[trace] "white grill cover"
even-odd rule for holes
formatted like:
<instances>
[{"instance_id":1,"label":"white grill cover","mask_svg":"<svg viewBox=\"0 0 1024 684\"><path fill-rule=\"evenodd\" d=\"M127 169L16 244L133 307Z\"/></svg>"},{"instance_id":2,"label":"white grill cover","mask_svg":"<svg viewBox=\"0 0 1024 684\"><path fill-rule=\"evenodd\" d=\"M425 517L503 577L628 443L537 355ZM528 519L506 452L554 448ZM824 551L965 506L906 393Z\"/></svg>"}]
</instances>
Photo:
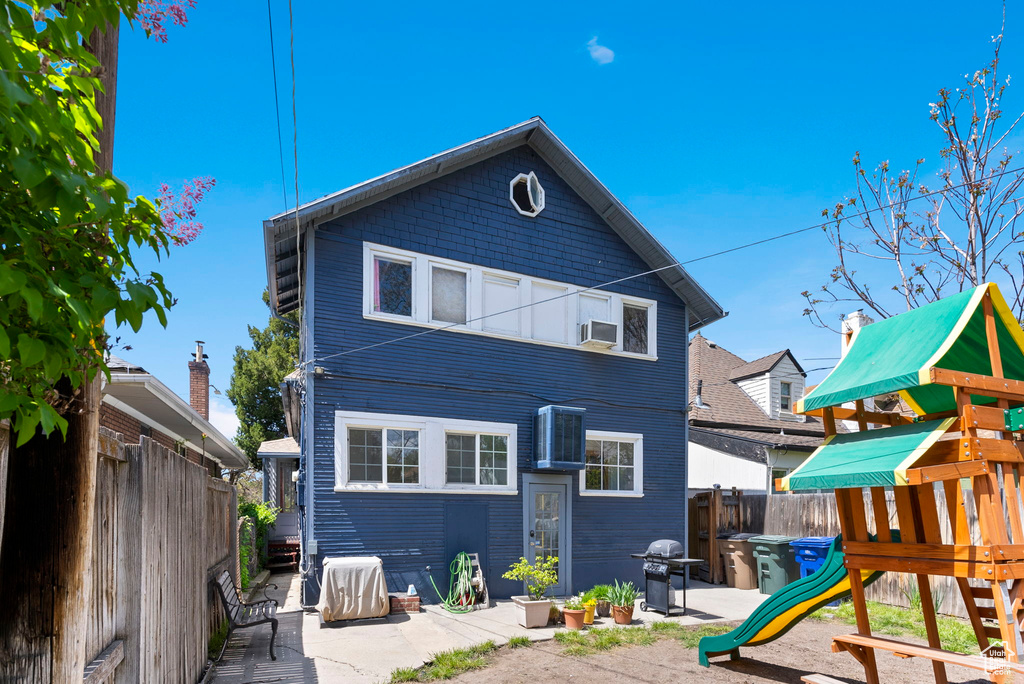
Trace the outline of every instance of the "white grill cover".
<instances>
[{"instance_id":1,"label":"white grill cover","mask_svg":"<svg viewBox=\"0 0 1024 684\"><path fill-rule=\"evenodd\" d=\"M389 601L382 560L376 557L324 558L323 582L317 607L325 621L330 621L385 616L389 611Z\"/></svg>"}]
</instances>

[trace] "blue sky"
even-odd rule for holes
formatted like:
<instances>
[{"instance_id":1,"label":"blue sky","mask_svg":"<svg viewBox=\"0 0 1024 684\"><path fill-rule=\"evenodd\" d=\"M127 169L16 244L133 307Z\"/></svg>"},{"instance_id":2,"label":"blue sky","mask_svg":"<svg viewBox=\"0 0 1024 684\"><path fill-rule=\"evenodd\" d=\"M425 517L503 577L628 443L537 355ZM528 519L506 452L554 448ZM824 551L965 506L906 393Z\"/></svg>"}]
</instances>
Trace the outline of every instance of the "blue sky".
<instances>
[{"instance_id":1,"label":"blue sky","mask_svg":"<svg viewBox=\"0 0 1024 684\"><path fill-rule=\"evenodd\" d=\"M941 139L927 109L938 87L952 87L991 58L990 37L999 31L1000 3L984 0L967 11L962 3L674 3L671 8L644 3L552 3L544 6L502 3L315 3L293 0L300 200L307 201L539 114L553 130L681 261L818 222L821 211L853 188L851 158L858 149L869 167L884 159L903 169L920 157L937 162ZM205 233L157 265L178 300L166 330L151 318L140 334L119 330L126 358L147 368L178 393L187 395L187 363L195 339L206 340L214 386L227 389L235 345L248 345L246 324L266 325L267 312L260 299L266 280L260 222L283 209L266 5L199 0L186 28L172 27L167 45L146 40L141 31L122 28L114 172L136 192L155 197L157 185L212 174L218 185L200 207ZM807 359L838 356L836 336L808 324L799 292L824 284L834 261L822 234L816 231L692 265L689 271L731 314L704 330L705 335L746 359L790 347L807 370L834 363ZM272 0L289 203L295 202L287 1ZM1024 38L1011 11L1003 56L1004 73L1017 73ZM214 396L214 420L232 435L230 403ZM1020 98L1011 85L1005 109L1020 112Z\"/></svg>"}]
</instances>

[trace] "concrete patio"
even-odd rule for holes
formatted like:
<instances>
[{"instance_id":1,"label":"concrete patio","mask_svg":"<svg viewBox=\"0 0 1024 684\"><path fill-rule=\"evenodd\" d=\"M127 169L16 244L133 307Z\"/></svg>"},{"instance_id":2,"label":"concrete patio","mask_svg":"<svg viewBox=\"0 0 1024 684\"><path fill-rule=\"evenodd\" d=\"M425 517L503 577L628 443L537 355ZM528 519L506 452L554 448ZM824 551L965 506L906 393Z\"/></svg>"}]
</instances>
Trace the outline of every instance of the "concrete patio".
<instances>
[{"instance_id":1,"label":"concrete patio","mask_svg":"<svg viewBox=\"0 0 1024 684\"><path fill-rule=\"evenodd\" d=\"M535 641L550 639L559 628L523 629L516 624L514 605L509 601L498 601L492 608L463 615L451 615L436 605L426 606L419 615L398 614L375 620L357 621L333 628L321 628L317 614L303 612L299 603L299 584L297 574L271 576L270 582L278 584L278 589L269 588L266 595L280 602L277 661L269 660L268 647L271 631L268 625L237 632L232 638L211 680L217 684L309 683L330 684L341 682L356 684L376 684L387 680L394 668L419 666L431 659L432 653L492 641L500 645L519 634ZM647 625L667 619L683 624L744 620L767 596L759 593L694 582L687 593L688 615L668 618L657 613L636 611L633 625ZM612 618L597 618L596 627L615 626Z\"/></svg>"}]
</instances>

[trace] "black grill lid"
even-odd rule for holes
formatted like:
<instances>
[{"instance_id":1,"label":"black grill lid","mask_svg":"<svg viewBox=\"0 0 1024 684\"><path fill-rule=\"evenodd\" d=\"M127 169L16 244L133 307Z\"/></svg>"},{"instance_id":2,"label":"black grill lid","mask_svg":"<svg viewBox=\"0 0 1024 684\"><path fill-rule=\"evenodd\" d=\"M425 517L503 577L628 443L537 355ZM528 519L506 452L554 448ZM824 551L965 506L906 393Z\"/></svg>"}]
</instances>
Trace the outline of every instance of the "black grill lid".
<instances>
[{"instance_id":1,"label":"black grill lid","mask_svg":"<svg viewBox=\"0 0 1024 684\"><path fill-rule=\"evenodd\" d=\"M646 555L667 558L680 558L684 556L682 544L674 540L663 539L652 542L647 549Z\"/></svg>"}]
</instances>

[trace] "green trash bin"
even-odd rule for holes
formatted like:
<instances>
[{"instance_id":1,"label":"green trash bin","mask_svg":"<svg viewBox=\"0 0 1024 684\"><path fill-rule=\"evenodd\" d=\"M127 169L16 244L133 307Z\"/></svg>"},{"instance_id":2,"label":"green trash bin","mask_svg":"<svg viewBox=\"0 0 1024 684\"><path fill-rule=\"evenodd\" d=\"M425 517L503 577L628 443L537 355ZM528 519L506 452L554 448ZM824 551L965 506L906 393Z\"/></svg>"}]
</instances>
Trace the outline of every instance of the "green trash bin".
<instances>
[{"instance_id":1,"label":"green trash bin","mask_svg":"<svg viewBox=\"0 0 1024 684\"><path fill-rule=\"evenodd\" d=\"M780 590L792 581L799 578L799 571L794 548L790 544L796 537L776 535L753 536L749 541L752 546L756 567L758 588L762 594L772 594Z\"/></svg>"}]
</instances>

